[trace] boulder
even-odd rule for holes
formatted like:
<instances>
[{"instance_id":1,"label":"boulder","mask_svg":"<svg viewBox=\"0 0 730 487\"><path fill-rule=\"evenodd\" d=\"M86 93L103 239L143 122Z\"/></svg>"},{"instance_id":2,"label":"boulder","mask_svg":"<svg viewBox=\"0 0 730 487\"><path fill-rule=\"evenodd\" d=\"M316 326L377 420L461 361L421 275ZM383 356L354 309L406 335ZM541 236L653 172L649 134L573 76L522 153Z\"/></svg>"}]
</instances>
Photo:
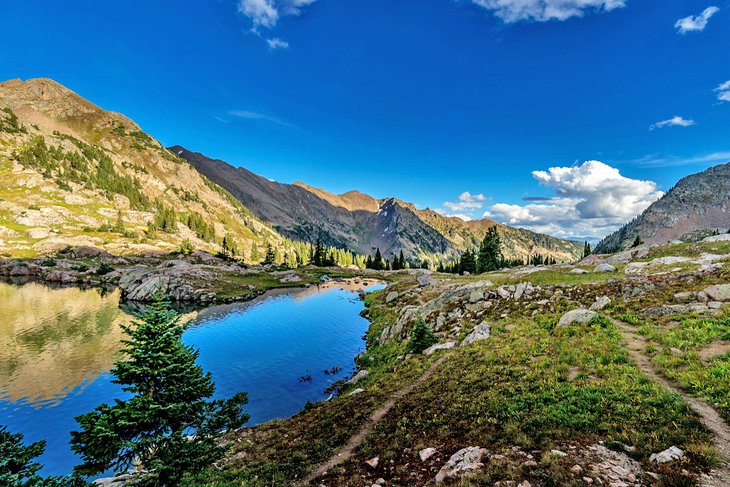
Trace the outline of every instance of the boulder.
<instances>
[{"instance_id":1,"label":"boulder","mask_svg":"<svg viewBox=\"0 0 730 487\"><path fill-rule=\"evenodd\" d=\"M419 457L422 461L426 461L436 453L436 449L434 448L426 448L419 451Z\"/></svg>"},{"instance_id":2,"label":"boulder","mask_svg":"<svg viewBox=\"0 0 730 487\"><path fill-rule=\"evenodd\" d=\"M661 452L652 454L649 460L653 462L660 463L667 463L678 459L684 457L684 452L680 449L675 446L671 446L671 447Z\"/></svg>"},{"instance_id":3,"label":"boulder","mask_svg":"<svg viewBox=\"0 0 730 487\"><path fill-rule=\"evenodd\" d=\"M717 285L710 286L704 290L704 291L711 300L723 302L730 301L730 284L719 284Z\"/></svg>"},{"instance_id":4,"label":"boulder","mask_svg":"<svg viewBox=\"0 0 730 487\"><path fill-rule=\"evenodd\" d=\"M365 392L364 389L360 388L357 388L349 393L348 396L351 396Z\"/></svg>"},{"instance_id":5,"label":"boulder","mask_svg":"<svg viewBox=\"0 0 730 487\"><path fill-rule=\"evenodd\" d=\"M399 297L399 293L394 291L392 291L388 293L385 299L386 303L390 303L395 300Z\"/></svg>"},{"instance_id":6,"label":"boulder","mask_svg":"<svg viewBox=\"0 0 730 487\"><path fill-rule=\"evenodd\" d=\"M452 349L456 346L455 342L444 342L446 343L441 343L433 345L424 350L423 353L425 355L430 355L439 350L445 350Z\"/></svg>"},{"instance_id":7,"label":"boulder","mask_svg":"<svg viewBox=\"0 0 730 487\"><path fill-rule=\"evenodd\" d=\"M572 310L564 314L560 319L558 323L558 327L565 327L571 324L576 322L581 323L587 323L599 315L594 311L580 308Z\"/></svg>"},{"instance_id":8,"label":"boulder","mask_svg":"<svg viewBox=\"0 0 730 487\"><path fill-rule=\"evenodd\" d=\"M595 267L594 272L599 273L610 273L615 272L618 270L613 265L605 263L601 263Z\"/></svg>"},{"instance_id":9,"label":"boulder","mask_svg":"<svg viewBox=\"0 0 730 487\"><path fill-rule=\"evenodd\" d=\"M430 275L426 273L422 273L417 276L417 281L420 287L425 287L433 284L434 282Z\"/></svg>"},{"instance_id":10,"label":"boulder","mask_svg":"<svg viewBox=\"0 0 730 487\"><path fill-rule=\"evenodd\" d=\"M348 383L346 384L352 385L356 384L368 376L369 372L368 370L361 370L346 382Z\"/></svg>"},{"instance_id":11,"label":"boulder","mask_svg":"<svg viewBox=\"0 0 730 487\"><path fill-rule=\"evenodd\" d=\"M713 242L726 241L730 241L730 233L723 233L725 234L721 234L707 237L703 239L703 242Z\"/></svg>"},{"instance_id":12,"label":"boulder","mask_svg":"<svg viewBox=\"0 0 730 487\"><path fill-rule=\"evenodd\" d=\"M590 272L586 270L581 268L575 268L570 271L571 274L586 274Z\"/></svg>"},{"instance_id":13,"label":"boulder","mask_svg":"<svg viewBox=\"0 0 730 487\"><path fill-rule=\"evenodd\" d=\"M601 296L596 299L596 301L588 308L591 310L601 310L611 303L611 299L609 297L605 296Z\"/></svg>"},{"instance_id":14,"label":"boulder","mask_svg":"<svg viewBox=\"0 0 730 487\"><path fill-rule=\"evenodd\" d=\"M475 290L470 293L469 300L470 303L476 303L484 299L484 293L479 290Z\"/></svg>"},{"instance_id":15,"label":"boulder","mask_svg":"<svg viewBox=\"0 0 730 487\"><path fill-rule=\"evenodd\" d=\"M365 463L372 468L376 468L378 466L379 462L379 457L376 456L376 457L366 461Z\"/></svg>"},{"instance_id":16,"label":"boulder","mask_svg":"<svg viewBox=\"0 0 730 487\"><path fill-rule=\"evenodd\" d=\"M486 453L486 449L475 446L461 449L449 458L447 463L440 469L435 478L435 483L441 483L448 479L454 479L466 475L475 473L483 467L482 458Z\"/></svg>"},{"instance_id":17,"label":"boulder","mask_svg":"<svg viewBox=\"0 0 730 487\"><path fill-rule=\"evenodd\" d=\"M483 321L478 325L462 340L461 345L463 346L471 343L489 338L491 332L490 325L485 321Z\"/></svg>"}]
</instances>

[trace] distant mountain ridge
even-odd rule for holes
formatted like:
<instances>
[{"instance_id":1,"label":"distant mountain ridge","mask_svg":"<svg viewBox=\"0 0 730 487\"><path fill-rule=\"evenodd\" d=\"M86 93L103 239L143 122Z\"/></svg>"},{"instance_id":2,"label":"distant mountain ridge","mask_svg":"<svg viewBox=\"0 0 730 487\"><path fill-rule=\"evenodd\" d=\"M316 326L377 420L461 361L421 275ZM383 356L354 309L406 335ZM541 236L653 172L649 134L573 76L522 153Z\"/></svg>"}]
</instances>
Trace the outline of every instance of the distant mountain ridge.
<instances>
[{"instance_id":1,"label":"distant mountain ridge","mask_svg":"<svg viewBox=\"0 0 730 487\"><path fill-rule=\"evenodd\" d=\"M453 257L465 250L477 246L489 227L496 225L502 238L505 256L511 258L523 258L537 253L551 256L560 261L573 261L581 256L583 244L506 226L487 219L467 222L455 217L445 217L430 209L420 210L413 205L395 198L376 199L357 191L336 195L300 182L286 184L272 181L241 167L237 167L176 145L168 149L187 160L206 177L224 187L260 218L270 223L278 232L292 239L312 241L320 237L326 244L350 249L359 253L370 254L374 248L380 248L383 255L389 256L402 251L410 259L439 259Z\"/></svg>"},{"instance_id":2,"label":"distant mountain ridge","mask_svg":"<svg viewBox=\"0 0 730 487\"><path fill-rule=\"evenodd\" d=\"M660 199L650 205L643 213L616 232L603 239L596 248L597 253L614 251L624 249L632 245L637 236L644 242L650 244L661 244L677 239L695 239L714 232L727 232L730 227L730 162L712 167L702 172L687 176L682 179Z\"/></svg>"}]
</instances>

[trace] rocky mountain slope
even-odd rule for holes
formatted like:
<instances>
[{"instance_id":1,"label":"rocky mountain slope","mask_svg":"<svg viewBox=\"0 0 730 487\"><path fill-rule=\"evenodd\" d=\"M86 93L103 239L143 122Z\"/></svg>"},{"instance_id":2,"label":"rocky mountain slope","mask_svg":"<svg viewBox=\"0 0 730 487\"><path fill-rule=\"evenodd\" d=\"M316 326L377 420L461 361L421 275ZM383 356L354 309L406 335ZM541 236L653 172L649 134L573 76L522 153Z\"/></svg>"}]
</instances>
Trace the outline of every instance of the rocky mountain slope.
<instances>
[{"instance_id":1,"label":"rocky mountain slope","mask_svg":"<svg viewBox=\"0 0 730 487\"><path fill-rule=\"evenodd\" d=\"M730 213L727 209L730 205L730 163L712 167L705 171L688 176L681 180L660 199L652 204L638 217L616 232L605 238L596 248L596 252L607 252L624 249L632 245L637 235L645 242L651 244L661 244L677 239L695 239L714 232L726 233L730 227Z\"/></svg>"},{"instance_id":2,"label":"rocky mountain slope","mask_svg":"<svg viewBox=\"0 0 730 487\"><path fill-rule=\"evenodd\" d=\"M268 242L281 246L285 240L269 226L261 221L227 192L201 175L186 161L174 155L125 116L103 110L51 79L32 79L27 81L15 80L0 83L0 253L24 257L50 253L67 246L96 246L117 254L144 253L177 248L184 240L190 240L195 247L216 252L224 235L230 235L244 255L249 255L251 247Z\"/></svg>"},{"instance_id":3,"label":"rocky mountain slope","mask_svg":"<svg viewBox=\"0 0 730 487\"><path fill-rule=\"evenodd\" d=\"M256 215L273 225L280 233L293 239L312 241L318 237L328 244L368 254L378 246L386 257L403 250L410 259L441 258L456 255L467 248L476 247L489 227L496 225L502 237L505 257L522 258L537 253L552 256L561 261L571 261L579 257L583 248L581 244L506 226L489 220L466 222L458 218L445 217L429 209L419 210L413 205L394 198L377 200L357 191L336 195L300 182L285 184L269 180L246 169L190 151L181 146L173 146L170 150L190 162L203 174L229 191Z\"/></svg>"}]
</instances>

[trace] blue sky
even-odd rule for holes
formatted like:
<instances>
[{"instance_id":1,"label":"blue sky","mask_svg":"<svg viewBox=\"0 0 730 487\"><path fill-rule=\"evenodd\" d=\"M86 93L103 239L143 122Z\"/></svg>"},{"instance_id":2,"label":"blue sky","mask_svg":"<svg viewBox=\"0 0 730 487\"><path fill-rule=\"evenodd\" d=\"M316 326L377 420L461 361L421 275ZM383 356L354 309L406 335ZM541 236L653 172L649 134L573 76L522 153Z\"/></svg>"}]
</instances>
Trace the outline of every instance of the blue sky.
<instances>
[{"instance_id":1,"label":"blue sky","mask_svg":"<svg viewBox=\"0 0 730 487\"><path fill-rule=\"evenodd\" d=\"M478 219L485 214L501 221L561 236L601 236L640 211L683 176L730 159L730 84L730 28L730 0L689 1L667 0L376 0L208 0L172 1L29 0L0 3L0 79L51 77L104 108L124 113L165 144L180 144L284 182L299 180L336 192L358 189L378 197L393 196L445 212Z\"/></svg>"}]
</instances>

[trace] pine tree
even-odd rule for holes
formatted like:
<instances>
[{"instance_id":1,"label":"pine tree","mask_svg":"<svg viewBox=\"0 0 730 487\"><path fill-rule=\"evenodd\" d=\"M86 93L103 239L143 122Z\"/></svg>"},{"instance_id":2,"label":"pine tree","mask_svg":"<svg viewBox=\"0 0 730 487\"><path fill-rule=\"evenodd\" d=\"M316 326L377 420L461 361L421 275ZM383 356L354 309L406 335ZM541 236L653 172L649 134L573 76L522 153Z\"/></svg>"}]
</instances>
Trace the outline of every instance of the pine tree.
<instances>
[{"instance_id":1,"label":"pine tree","mask_svg":"<svg viewBox=\"0 0 730 487\"><path fill-rule=\"evenodd\" d=\"M416 354L421 353L427 348L434 344L438 340L431 329L427 327L423 319L419 317L411 332L409 341L407 346L409 351Z\"/></svg>"},{"instance_id":2,"label":"pine tree","mask_svg":"<svg viewBox=\"0 0 730 487\"><path fill-rule=\"evenodd\" d=\"M92 412L75 418L82 429L71 433L71 449L82 457L83 463L74 468L75 473L85 476L97 475L108 470L125 470L138 461L147 472L142 480L149 485L176 485L185 474L200 471L223 456L224 450L218 440L225 431L241 427L248 419L242 408L247 402L246 393L239 393L227 400L210 400L214 390L211 374L205 372L196 362L199 352L190 346L184 345L181 338L188 324L180 322L180 315L170 309L163 297L159 296L138 321L122 328L129 338L123 341L125 360L118 361L111 372L114 377L113 382L122 385L122 390L132 396L127 400L115 400L114 405L102 404Z\"/></svg>"},{"instance_id":3,"label":"pine tree","mask_svg":"<svg viewBox=\"0 0 730 487\"><path fill-rule=\"evenodd\" d=\"M632 245L632 248L640 246L643 243L639 235L637 234L635 239Z\"/></svg>"},{"instance_id":4,"label":"pine tree","mask_svg":"<svg viewBox=\"0 0 730 487\"><path fill-rule=\"evenodd\" d=\"M266 252L265 257L263 263L265 265L269 265L274 264L276 259L276 255L274 250L271 244L267 243L266 246Z\"/></svg>"},{"instance_id":5,"label":"pine tree","mask_svg":"<svg viewBox=\"0 0 730 487\"><path fill-rule=\"evenodd\" d=\"M476 273L476 261L474 252L468 249L462 254L459 264L459 273L463 273L467 272L471 274Z\"/></svg>"},{"instance_id":6,"label":"pine tree","mask_svg":"<svg viewBox=\"0 0 730 487\"><path fill-rule=\"evenodd\" d=\"M22 434L11 434L4 426L0 426L0 485L11 487L32 486L55 487L68 487L76 485L85 485L86 483L79 479L68 477L63 478L55 477L42 478L37 474L43 465L33 460L44 452L46 441L39 441L24 446Z\"/></svg>"},{"instance_id":7,"label":"pine tree","mask_svg":"<svg viewBox=\"0 0 730 487\"><path fill-rule=\"evenodd\" d=\"M405 269L406 267L406 262L404 256L403 250L400 250L398 261L399 261L399 268L401 269Z\"/></svg>"},{"instance_id":8,"label":"pine tree","mask_svg":"<svg viewBox=\"0 0 730 487\"><path fill-rule=\"evenodd\" d=\"M503 260L501 249L501 241L496 226L492 226L488 230L480 245L477 261L477 272L482 273L492 271L499 269Z\"/></svg>"},{"instance_id":9,"label":"pine tree","mask_svg":"<svg viewBox=\"0 0 730 487\"><path fill-rule=\"evenodd\" d=\"M376 250L375 254L373 258L373 266L372 268L376 270L383 270L385 266L383 260L382 255L379 248L376 248Z\"/></svg>"},{"instance_id":10,"label":"pine tree","mask_svg":"<svg viewBox=\"0 0 730 487\"><path fill-rule=\"evenodd\" d=\"M591 253L592 252L590 244L586 241L585 240L583 254L583 258L588 257Z\"/></svg>"}]
</instances>

